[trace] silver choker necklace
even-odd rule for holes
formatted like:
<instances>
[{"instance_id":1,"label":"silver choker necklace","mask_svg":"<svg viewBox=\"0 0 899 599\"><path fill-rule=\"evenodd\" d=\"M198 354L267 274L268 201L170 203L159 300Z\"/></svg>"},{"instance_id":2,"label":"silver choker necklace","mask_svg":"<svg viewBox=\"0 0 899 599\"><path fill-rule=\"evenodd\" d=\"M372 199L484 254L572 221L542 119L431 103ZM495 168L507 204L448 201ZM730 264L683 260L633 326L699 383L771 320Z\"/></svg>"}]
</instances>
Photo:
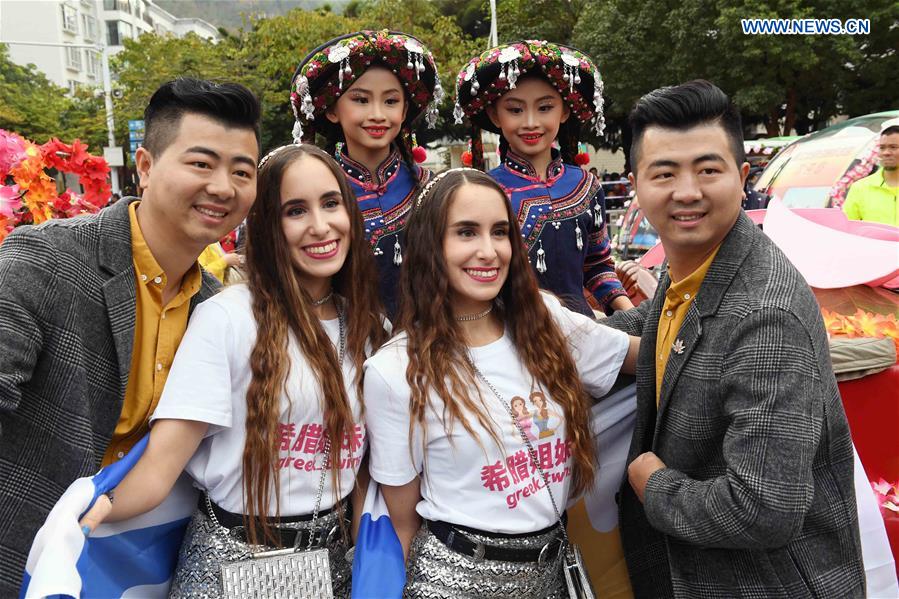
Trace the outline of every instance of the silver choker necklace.
<instances>
[{"instance_id":1,"label":"silver choker necklace","mask_svg":"<svg viewBox=\"0 0 899 599\"><path fill-rule=\"evenodd\" d=\"M311 305L314 307L318 307L328 302L332 298L333 294L333 290L330 290L325 296L320 299L316 300L312 300Z\"/></svg>"},{"instance_id":2,"label":"silver choker necklace","mask_svg":"<svg viewBox=\"0 0 899 599\"><path fill-rule=\"evenodd\" d=\"M473 321L481 319L485 317L490 314L493 308L493 303L484 310L484 311L477 313L458 316L456 318L457 321Z\"/></svg>"}]
</instances>

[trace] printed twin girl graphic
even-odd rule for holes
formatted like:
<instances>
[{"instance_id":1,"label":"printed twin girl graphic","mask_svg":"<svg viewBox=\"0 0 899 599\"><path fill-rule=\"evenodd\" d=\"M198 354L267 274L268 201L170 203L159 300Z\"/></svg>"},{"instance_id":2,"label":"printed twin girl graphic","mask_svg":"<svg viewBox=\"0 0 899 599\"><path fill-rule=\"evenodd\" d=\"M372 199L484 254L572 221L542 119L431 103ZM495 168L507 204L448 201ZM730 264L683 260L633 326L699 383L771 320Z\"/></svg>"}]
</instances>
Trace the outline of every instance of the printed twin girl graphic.
<instances>
[{"instance_id":1,"label":"printed twin girl graphic","mask_svg":"<svg viewBox=\"0 0 899 599\"><path fill-rule=\"evenodd\" d=\"M539 391L531 392L529 398L533 409L529 409L525 399L516 395L511 401L512 410L519 425L529 440L534 441L553 436L560 422L560 418L556 411L549 408L545 395Z\"/></svg>"},{"instance_id":2,"label":"printed twin girl graphic","mask_svg":"<svg viewBox=\"0 0 899 599\"><path fill-rule=\"evenodd\" d=\"M519 426L533 446L537 463L531 457L526 448L522 448L501 459L484 465L480 471L481 483L485 489L504 495L506 505L511 510L516 510L523 501L530 501L532 497L542 495L541 490L545 485L540 469L545 473L550 483L560 483L571 474L570 463L570 442L564 439L561 416L556 409L551 407L543 392L536 391L531 393L527 400L519 396L514 396L511 401L511 407L518 426L511 424L516 438L520 437Z\"/></svg>"}]
</instances>

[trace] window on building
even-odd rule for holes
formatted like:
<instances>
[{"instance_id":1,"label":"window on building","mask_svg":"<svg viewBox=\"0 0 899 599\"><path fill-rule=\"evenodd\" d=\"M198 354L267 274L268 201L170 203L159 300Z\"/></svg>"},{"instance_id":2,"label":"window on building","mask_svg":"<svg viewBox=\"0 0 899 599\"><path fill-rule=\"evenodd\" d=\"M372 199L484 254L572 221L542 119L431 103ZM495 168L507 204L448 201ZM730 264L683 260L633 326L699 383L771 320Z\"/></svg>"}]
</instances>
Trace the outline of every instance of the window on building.
<instances>
[{"instance_id":1,"label":"window on building","mask_svg":"<svg viewBox=\"0 0 899 599\"><path fill-rule=\"evenodd\" d=\"M82 61L81 48L65 47L66 55L66 65L68 69L78 71L82 70Z\"/></svg>"},{"instance_id":2,"label":"window on building","mask_svg":"<svg viewBox=\"0 0 899 599\"><path fill-rule=\"evenodd\" d=\"M112 46L120 46L124 44L124 40L134 38L134 29L131 24L121 21L107 21L107 45Z\"/></svg>"},{"instance_id":3,"label":"window on building","mask_svg":"<svg viewBox=\"0 0 899 599\"><path fill-rule=\"evenodd\" d=\"M63 30L74 34L78 34L78 17L77 10L73 7L66 4L61 4L62 24Z\"/></svg>"},{"instance_id":4,"label":"window on building","mask_svg":"<svg viewBox=\"0 0 899 599\"><path fill-rule=\"evenodd\" d=\"M69 93L70 95L74 95L77 90L79 86L79 82L75 80L67 80L67 84Z\"/></svg>"},{"instance_id":5,"label":"window on building","mask_svg":"<svg viewBox=\"0 0 899 599\"><path fill-rule=\"evenodd\" d=\"M118 21L106 21L107 33L107 45L112 46L118 46L123 45L119 35Z\"/></svg>"},{"instance_id":6,"label":"window on building","mask_svg":"<svg viewBox=\"0 0 899 599\"><path fill-rule=\"evenodd\" d=\"M82 29L85 40L90 41L94 41L98 39L98 23L96 18L91 15L86 14L82 14Z\"/></svg>"},{"instance_id":7,"label":"window on building","mask_svg":"<svg viewBox=\"0 0 899 599\"><path fill-rule=\"evenodd\" d=\"M101 57L98 52L91 50L84 50L87 58L87 73L90 78L97 79L101 77Z\"/></svg>"},{"instance_id":8,"label":"window on building","mask_svg":"<svg viewBox=\"0 0 899 599\"><path fill-rule=\"evenodd\" d=\"M111 11L116 10L128 13L132 12L132 5L130 0L104 0L104 10Z\"/></svg>"}]
</instances>

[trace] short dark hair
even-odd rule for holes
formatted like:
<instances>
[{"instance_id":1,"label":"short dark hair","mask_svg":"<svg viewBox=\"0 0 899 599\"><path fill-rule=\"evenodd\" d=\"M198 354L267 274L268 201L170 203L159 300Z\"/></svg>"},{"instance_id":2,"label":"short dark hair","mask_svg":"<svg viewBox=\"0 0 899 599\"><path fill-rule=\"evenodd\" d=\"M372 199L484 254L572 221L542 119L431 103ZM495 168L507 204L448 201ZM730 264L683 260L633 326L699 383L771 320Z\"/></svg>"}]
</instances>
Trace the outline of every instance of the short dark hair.
<instances>
[{"instance_id":1,"label":"short dark hair","mask_svg":"<svg viewBox=\"0 0 899 599\"><path fill-rule=\"evenodd\" d=\"M159 156L172 142L176 136L182 117L187 113L203 115L230 127L250 129L254 132L258 145L260 136L259 125L261 110L259 101L253 92L244 86L236 83L222 83L185 77L176 79L162 84L153 94L144 112L145 130L144 146L153 156Z\"/></svg>"},{"instance_id":2,"label":"short dark hair","mask_svg":"<svg viewBox=\"0 0 899 599\"><path fill-rule=\"evenodd\" d=\"M887 135L899 134L899 125L893 125L886 128L882 131L880 135L882 136Z\"/></svg>"},{"instance_id":3,"label":"short dark hair","mask_svg":"<svg viewBox=\"0 0 899 599\"><path fill-rule=\"evenodd\" d=\"M639 148L646 129L653 126L683 131L702 124L716 123L722 126L729 139L732 151L738 167L745 161L741 116L738 110L722 90L707 80L695 80L676 86L659 88L645 95L637 101L628 119L632 132L632 142L630 152L630 161L632 170L636 176Z\"/></svg>"}]
</instances>

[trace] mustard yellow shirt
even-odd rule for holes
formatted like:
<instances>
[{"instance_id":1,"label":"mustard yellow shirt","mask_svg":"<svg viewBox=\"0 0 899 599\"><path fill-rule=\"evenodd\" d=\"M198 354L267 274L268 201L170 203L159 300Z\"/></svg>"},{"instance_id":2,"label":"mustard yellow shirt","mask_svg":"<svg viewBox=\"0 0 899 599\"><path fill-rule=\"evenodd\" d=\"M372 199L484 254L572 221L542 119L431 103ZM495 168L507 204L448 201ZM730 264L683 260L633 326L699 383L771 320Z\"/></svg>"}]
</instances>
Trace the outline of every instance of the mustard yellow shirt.
<instances>
[{"instance_id":1,"label":"mustard yellow shirt","mask_svg":"<svg viewBox=\"0 0 899 599\"><path fill-rule=\"evenodd\" d=\"M201 288L202 278L198 263L184 275L179 292L166 306L162 306L162 295L167 278L148 247L140 229L136 215L139 202L134 202L129 207L132 252L136 278L136 317L130 371L122 410L111 440L103 459L104 466L122 457L148 431L148 420L158 402L177 348L186 330L190 300Z\"/></svg>"},{"instance_id":2,"label":"mustard yellow shirt","mask_svg":"<svg viewBox=\"0 0 899 599\"><path fill-rule=\"evenodd\" d=\"M675 346L678 342L677 336L679 332L690 306L695 298L719 248L717 246L706 260L692 273L678 282L673 282L666 292L665 300L660 317L658 327L656 349L656 401L659 406L661 386L670 353L677 350Z\"/></svg>"}]
</instances>

